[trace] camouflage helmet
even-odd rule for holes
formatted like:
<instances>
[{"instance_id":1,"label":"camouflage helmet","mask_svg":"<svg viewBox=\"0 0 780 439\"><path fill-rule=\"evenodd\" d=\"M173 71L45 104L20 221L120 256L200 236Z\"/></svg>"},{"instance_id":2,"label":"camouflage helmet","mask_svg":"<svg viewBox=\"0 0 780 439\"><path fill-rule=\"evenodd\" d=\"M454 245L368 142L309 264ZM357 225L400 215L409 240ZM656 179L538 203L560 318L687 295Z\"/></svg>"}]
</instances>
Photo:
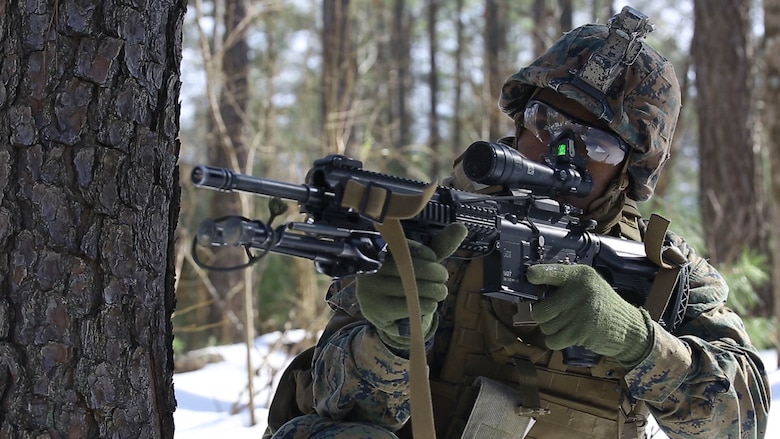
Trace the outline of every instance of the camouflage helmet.
<instances>
[{"instance_id":1,"label":"camouflage helmet","mask_svg":"<svg viewBox=\"0 0 780 439\"><path fill-rule=\"evenodd\" d=\"M645 34L653 29L646 16L627 6L606 25L590 24L579 27L567 33L544 54L506 80L499 101L500 108L512 118L521 117L527 102L539 88L549 88L577 102L602 120L632 148L625 166L629 177L628 198L644 202L651 197L662 169L669 156L672 138L680 110L680 89L672 64L658 52L642 41Z\"/></svg>"}]
</instances>

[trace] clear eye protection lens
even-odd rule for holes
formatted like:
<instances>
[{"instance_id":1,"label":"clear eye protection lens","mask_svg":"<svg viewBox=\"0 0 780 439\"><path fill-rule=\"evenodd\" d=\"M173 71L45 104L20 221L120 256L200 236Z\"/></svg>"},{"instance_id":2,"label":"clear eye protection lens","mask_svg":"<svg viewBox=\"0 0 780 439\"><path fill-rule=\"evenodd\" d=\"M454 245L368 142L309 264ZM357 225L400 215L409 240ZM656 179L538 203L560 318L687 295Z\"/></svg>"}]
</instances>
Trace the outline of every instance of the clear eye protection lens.
<instances>
[{"instance_id":1,"label":"clear eye protection lens","mask_svg":"<svg viewBox=\"0 0 780 439\"><path fill-rule=\"evenodd\" d=\"M593 161L612 165L619 165L625 157L626 149L623 142L615 135L607 131L574 121L573 119L550 106L538 101L530 101L526 107L523 117L523 127L528 130L542 143L548 144L566 130L570 131L581 140L585 147L585 155Z\"/></svg>"},{"instance_id":2,"label":"clear eye protection lens","mask_svg":"<svg viewBox=\"0 0 780 439\"><path fill-rule=\"evenodd\" d=\"M524 112L522 125L527 130L540 142L544 144L549 144L551 141L550 133L548 129L547 114L539 111L542 110L542 106L538 105L528 105Z\"/></svg>"},{"instance_id":3,"label":"clear eye protection lens","mask_svg":"<svg viewBox=\"0 0 780 439\"><path fill-rule=\"evenodd\" d=\"M625 157L625 151L623 145L618 138L602 130L590 127L587 127L585 131L581 136L586 148L586 155L592 160L603 163L613 165L617 165L621 163Z\"/></svg>"}]
</instances>

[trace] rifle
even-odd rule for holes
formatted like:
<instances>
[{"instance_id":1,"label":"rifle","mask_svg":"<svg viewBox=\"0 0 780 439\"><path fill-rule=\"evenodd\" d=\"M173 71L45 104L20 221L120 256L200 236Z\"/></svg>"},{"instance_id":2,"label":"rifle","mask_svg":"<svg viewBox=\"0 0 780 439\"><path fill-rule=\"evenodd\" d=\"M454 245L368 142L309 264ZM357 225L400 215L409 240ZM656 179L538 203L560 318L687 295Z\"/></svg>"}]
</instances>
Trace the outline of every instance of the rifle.
<instances>
[{"instance_id":1,"label":"rifle","mask_svg":"<svg viewBox=\"0 0 780 439\"><path fill-rule=\"evenodd\" d=\"M572 140L563 138L541 164L530 160L505 145L481 141L471 145L462 157L464 171L471 181L497 188L497 192L487 195L439 186L419 214L401 222L407 238L426 244L439 230L456 221L465 225L469 232L460 247L471 258L484 257L484 295L525 305L543 298L545 291L525 280L525 269L533 263L577 263L590 265L606 279L625 300L637 306L644 306L659 267L647 258L643 243L593 233L594 221L580 221L581 210L550 198L562 195L587 196L592 189L592 180L580 158L576 157ZM364 170L360 161L341 155L330 155L314 162L307 175L305 184L295 184L236 173L228 169L201 165L192 170L191 179L194 186L226 192L238 191L295 201L306 216L305 221L292 222L273 228L270 222L233 216L203 220L193 243L205 246L225 246L244 247L250 257L250 264L269 252L311 259L319 272L336 279L374 272L381 268L388 246L372 224L384 221L387 206L373 214L360 207L346 207L344 203L346 188L350 182L391 194L414 195L422 193L429 185L423 182ZM659 321L671 332L681 322L684 311L682 287ZM594 359L581 352L580 360L570 359L572 363L592 364ZM253 256L248 249L261 250L261 256ZM282 212L272 210L272 218Z\"/></svg>"}]
</instances>

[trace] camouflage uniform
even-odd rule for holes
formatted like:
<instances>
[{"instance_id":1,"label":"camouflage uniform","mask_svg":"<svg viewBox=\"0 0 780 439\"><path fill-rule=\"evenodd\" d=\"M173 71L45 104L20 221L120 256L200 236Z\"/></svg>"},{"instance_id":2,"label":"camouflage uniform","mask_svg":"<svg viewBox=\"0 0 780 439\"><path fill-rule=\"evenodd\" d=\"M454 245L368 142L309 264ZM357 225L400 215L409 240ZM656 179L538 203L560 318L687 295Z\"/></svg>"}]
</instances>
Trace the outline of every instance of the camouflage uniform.
<instances>
[{"instance_id":1,"label":"camouflage uniform","mask_svg":"<svg viewBox=\"0 0 780 439\"><path fill-rule=\"evenodd\" d=\"M765 434L770 398L766 372L756 349L752 346L740 317L725 306L728 288L720 274L679 237L669 232L666 241L679 248L690 263L690 294L683 322L672 335L657 323L652 323L653 343L650 354L631 370L623 370L604 359L592 370L571 370L564 373L620 384L630 403L643 402L669 437L761 438ZM679 88L670 63L643 43L642 50L605 93L606 101L595 99L570 81L574 73L607 37L607 26L587 25L568 33L541 58L508 79L499 104L514 119L539 87L548 87L578 102L601 118L633 148L624 173L604 197L602 210L588 213L599 221L600 232L633 239L642 239L646 223L638 220L632 200L643 201L650 197L667 155L679 109ZM282 426L270 425L277 438L303 438L410 437L407 424L410 417L408 363L405 352L393 351L380 341L375 329L363 319L352 286L331 289L328 302L336 312L316 347L312 363L312 396L297 399L298 416ZM518 352L531 359L536 369L548 371L557 353L548 351L538 330L513 327L511 319L516 305L496 299L474 299L481 302L469 308L461 303L470 294L456 277L476 275L461 265L451 269L450 295L439 307L439 325L428 352L436 416L455 410L468 394L461 385L474 373L461 365L465 358L493 359L497 364L502 342L508 352ZM577 393L572 388L571 404L563 398L563 414L544 426L544 415L526 437L600 437L581 426L572 426L567 417L584 409L576 405ZM475 321L492 325L510 334L503 338L486 331L476 331L484 344L471 343L468 352L458 354L462 328L457 321L469 312L482 313ZM444 382L452 387L453 402L437 397L435 390ZM442 437L453 429L437 420L436 431ZM552 401L545 392L540 385L543 401Z\"/></svg>"}]
</instances>

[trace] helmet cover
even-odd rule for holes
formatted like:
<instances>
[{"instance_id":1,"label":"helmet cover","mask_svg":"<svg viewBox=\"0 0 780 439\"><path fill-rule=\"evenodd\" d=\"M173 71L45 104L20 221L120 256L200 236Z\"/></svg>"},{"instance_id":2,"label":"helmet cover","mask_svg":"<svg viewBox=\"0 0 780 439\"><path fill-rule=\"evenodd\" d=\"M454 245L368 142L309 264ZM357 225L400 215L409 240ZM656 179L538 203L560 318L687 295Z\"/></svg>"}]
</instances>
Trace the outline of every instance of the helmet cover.
<instances>
[{"instance_id":1,"label":"helmet cover","mask_svg":"<svg viewBox=\"0 0 780 439\"><path fill-rule=\"evenodd\" d=\"M512 118L520 117L528 101L538 88L550 88L562 95L577 102L602 120L632 148L625 166L630 179L627 196L637 201L645 201L651 197L663 167L669 157L672 138L681 107L680 88L672 64L663 56L640 39L636 40L633 53L620 53L619 68L601 69L613 76L602 81L583 80L585 70L594 64L590 59L598 59L606 49L611 26L596 24L586 24L567 33L536 60L507 79L502 89L499 107Z\"/></svg>"}]
</instances>

